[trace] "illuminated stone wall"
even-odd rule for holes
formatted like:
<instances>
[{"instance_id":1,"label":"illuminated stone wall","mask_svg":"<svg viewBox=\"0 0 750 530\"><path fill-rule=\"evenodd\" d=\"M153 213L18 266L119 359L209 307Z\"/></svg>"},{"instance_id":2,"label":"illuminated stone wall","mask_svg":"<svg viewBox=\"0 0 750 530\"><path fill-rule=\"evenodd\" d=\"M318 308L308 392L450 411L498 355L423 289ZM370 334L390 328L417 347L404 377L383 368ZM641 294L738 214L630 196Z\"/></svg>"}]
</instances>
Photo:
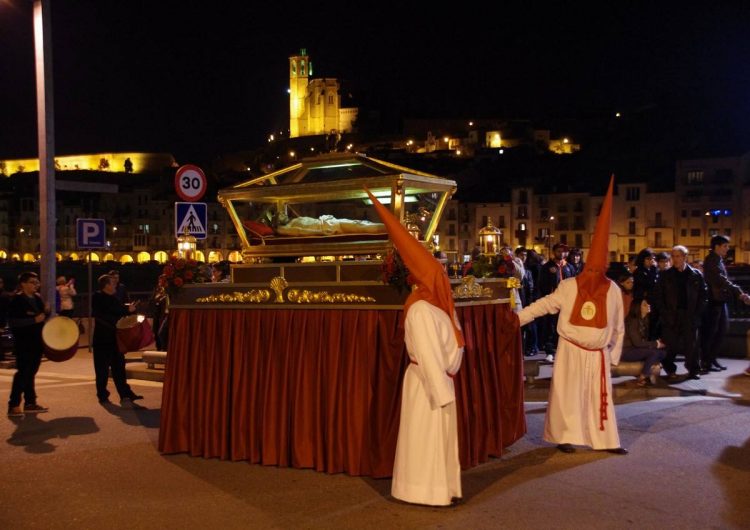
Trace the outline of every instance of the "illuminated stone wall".
<instances>
[{"instance_id":1,"label":"illuminated stone wall","mask_svg":"<svg viewBox=\"0 0 750 530\"><path fill-rule=\"evenodd\" d=\"M71 170L91 170L121 172L126 171L126 161L131 161L133 173L161 172L165 167L177 167L177 163L172 155L168 153L134 153L102 153L61 156L55 157L56 170L62 171ZM0 175L9 176L16 173L33 172L39 171L39 159L18 159L0 160Z\"/></svg>"}]
</instances>

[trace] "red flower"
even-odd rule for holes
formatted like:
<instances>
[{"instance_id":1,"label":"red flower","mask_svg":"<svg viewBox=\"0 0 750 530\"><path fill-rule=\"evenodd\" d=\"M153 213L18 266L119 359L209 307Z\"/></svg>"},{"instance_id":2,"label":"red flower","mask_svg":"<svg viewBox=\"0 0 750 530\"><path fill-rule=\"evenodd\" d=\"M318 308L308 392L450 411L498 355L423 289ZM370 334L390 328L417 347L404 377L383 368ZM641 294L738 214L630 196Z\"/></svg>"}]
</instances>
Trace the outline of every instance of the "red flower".
<instances>
[{"instance_id":1,"label":"red flower","mask_svg":"<svg viewBox=\"0 0 750 530\"><path fill-rule=\"evenodd\" d=\"M193 276L193 272L191 270L187 270L184 272L184 276L185 280L192 280L194 275Z\"/></svg>"},{"instance_id":2,"label":"red flower","mask_svg":"<svg viewBox=\"0 0 750 530\"><path fill-rule=\"evenodd\" d=\"M174 274L174 268L170 265L166 265L163 270L165 277L169 278L173 276Z\"/></svg>"},{"instance_id":3,"label":"red flower","mask_svg":"<svg viewBox=\"0 0 750 530\"><path fill-rule=\"evenodd\" d=\"M184 269L186 264L185 260L181 258L175 262L175 269L180 270Z\"/></svg>"},{"instance_id":4,"label":"red flower","mask_svg":"<svg viewBox=\"0 0 750 530\"><path fill-rule=\"evenodd\" d=\"M173 281L174 286L179 288L180 287L183 285L183 279L179 277L175 277Z\"/></svg>"}]
</instances>

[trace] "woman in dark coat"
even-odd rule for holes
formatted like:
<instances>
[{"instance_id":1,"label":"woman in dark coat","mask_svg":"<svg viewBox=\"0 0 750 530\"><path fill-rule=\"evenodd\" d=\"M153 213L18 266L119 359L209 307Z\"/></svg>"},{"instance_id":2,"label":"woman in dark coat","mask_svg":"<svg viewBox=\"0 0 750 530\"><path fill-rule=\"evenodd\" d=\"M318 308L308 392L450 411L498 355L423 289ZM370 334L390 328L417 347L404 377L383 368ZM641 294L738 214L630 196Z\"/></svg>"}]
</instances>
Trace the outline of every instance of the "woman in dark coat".
<instances>
[{"instance_id":1,"label":"woman in dark coat","mask_svg":"<svg viewBox=\"0 0 750 530\"><path fill-rule=\"evenodd\" d=\"M650 309L648 302L644 300L637 300L632 303L625 320L625 333L622 352L621 361L643 361L644 363L642 371L637 380L637 386L645 386L649 381L655 385L661 369L660 361L665 357L665 344L660 340L652 341L648 340L649 329L648 325Z\"/></svg>"}]
</instances>

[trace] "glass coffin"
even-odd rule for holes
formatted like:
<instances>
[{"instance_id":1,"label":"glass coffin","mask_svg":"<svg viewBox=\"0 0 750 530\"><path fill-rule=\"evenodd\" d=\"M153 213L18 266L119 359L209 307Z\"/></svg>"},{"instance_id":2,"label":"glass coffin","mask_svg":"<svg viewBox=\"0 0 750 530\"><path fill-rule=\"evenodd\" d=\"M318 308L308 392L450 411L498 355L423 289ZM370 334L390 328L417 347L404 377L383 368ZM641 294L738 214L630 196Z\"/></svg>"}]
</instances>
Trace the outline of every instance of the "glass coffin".
<instances>
[{"instance_id":1,"label":"glass coffin","mask_svg":"<svg viewBox=\"0 0 750 530\"><path fill-rule=\"evenodd\" d=\"M427 244L431 242L446 203L457 189L454 181L357 154L331 154L303 160L297 164L219 191L218 200L227 210L240 238L245 263L260 262L272 257L337 256L383 254L389 247L388 236L365 192L365 186L421 241Z\"/></svg>"}]
</instances>

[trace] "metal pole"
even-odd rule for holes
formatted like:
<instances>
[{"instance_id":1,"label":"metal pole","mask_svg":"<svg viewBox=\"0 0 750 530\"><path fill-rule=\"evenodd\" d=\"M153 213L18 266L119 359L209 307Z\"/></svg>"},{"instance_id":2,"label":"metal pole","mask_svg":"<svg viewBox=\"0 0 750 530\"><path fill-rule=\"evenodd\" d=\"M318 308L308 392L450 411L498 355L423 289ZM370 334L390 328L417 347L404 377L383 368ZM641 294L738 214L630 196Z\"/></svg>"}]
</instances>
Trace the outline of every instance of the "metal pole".
<instances>
[{"instance_id":1,"label":"metal pole","mask_svg":"<svg viewBox=\"0 0 750 530\"><path fill-rule=\"evenodd\" d=\"M92 298L93 294L92 287L92 263L91 256L92 252L90 249L88 259L88 324L87 328L88 340L88 351L91 352L92 350L92 321Z\"/></svg>"},{"instance_id":2,"label":"metal pole","mask_svg":"<svg viewBox=\"0 0 750 530\"><path fill-rule=\"evenodd\" d=\"M51 40L50 0L34 0L34 26L38 135L39 177L40 252L41 256L40 269L41 288L44 299L50 304L53 314L55 310L56 242L56 233L54 147L53 92Z\"/></svg>"}]
</instances>

